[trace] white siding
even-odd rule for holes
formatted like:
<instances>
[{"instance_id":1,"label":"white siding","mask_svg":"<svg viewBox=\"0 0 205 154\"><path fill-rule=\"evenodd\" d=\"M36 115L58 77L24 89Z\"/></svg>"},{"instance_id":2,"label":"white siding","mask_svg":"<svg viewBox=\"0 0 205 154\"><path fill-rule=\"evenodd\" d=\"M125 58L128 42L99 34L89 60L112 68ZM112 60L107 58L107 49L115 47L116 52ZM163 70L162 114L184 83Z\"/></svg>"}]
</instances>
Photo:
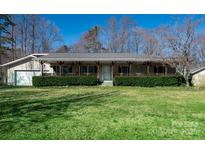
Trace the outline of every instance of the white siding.
<instances>
[{"instance_id":1,"label":"white siding","mask_svg":"<svg viewBox=\"0 0 205 154\"><path fill-rule=\"evenodd\" d=\"M41 66L39 62L38 61L34 61L31 59L27 60L25 60L10 66L7 70L7 81L8 85L15 85L15 70L30 70L28 71L35 70L41 70ZM48 70L48 73L53 73L53 69L51 67L50 69L50 64L44 64L44 70Z\"/></svg>"},{"instance_id":2,"label":"white siding","mask_svg":"<svg viewBox=\"0 0 205 154\"><path fill-rule=\"evenodd\" d=\"M192 84L195 86L201 87L205 87L205 70L202 71L193 75L192 78Z\"/></svg>"}]
</instances>

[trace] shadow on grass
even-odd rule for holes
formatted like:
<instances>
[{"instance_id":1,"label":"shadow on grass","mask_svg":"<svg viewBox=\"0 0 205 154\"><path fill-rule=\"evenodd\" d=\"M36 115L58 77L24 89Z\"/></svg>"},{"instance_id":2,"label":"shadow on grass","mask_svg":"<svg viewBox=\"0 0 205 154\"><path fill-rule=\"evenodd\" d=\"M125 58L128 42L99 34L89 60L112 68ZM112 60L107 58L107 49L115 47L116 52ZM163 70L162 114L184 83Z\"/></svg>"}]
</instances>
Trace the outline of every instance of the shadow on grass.
<instances>
[{"instance_id":1,"label":"shadow on grass","mask_svg":"<svg viewBox=\"0 0 205 154\"><path fill-rule=\"evenodd\" d=\"M90 93L80 94L66 95L62 97L58 97L50 99L38 99L38 98L30 100L29 99L18 99L16 100L10 99L3 101L0 102L0 132L4 133L17 130L17 129L21 129L26 128L37 123L46 121L52 118L61 117L63 117L68 108L72 110L69 111L82 109L83 107L90 106L94 106L99 105L104 102L103 100L108 97L114 95L118 92L113 91L115 92L109 93L100 93L96 94ZM69 108L69 107L72 102L72 107Z\"/></svg>"}]
</instances>

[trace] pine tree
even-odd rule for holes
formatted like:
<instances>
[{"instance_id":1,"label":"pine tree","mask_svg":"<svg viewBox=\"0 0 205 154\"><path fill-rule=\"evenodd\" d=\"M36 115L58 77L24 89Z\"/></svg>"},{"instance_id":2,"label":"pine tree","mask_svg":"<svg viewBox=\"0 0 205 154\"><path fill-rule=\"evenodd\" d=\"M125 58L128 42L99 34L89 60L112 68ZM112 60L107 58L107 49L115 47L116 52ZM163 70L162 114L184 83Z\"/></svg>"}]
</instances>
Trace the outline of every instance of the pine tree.
<instances>
[{"instance_id":1,"label":"pine tree","mask_svg":"<svg viewBox=\"0 0 205 154\"><path fill-rule=\"evenodd\" d=\"M12 36L12 30L15 25L12 20L11 17L11 15L0 15L0 54L5 54L6 51L11 50L12 50L12 47L11 47L15 40L14 39Z\"/></svg>"},{"instance_id":2,"label":"pine tree","mask_svg":"<svg viewBox=\"0 0 205 154\"><path fill-rule=\"evenodd\" d=\"M85 38L86 42L85 47L88 51L89 52L99 52L100 49L101 51L102 46L101 42L99 40L99 34L100 28L97 26L95 26L95 27L88 31L86 35L85 34Z\"/></svg>"}]
</instances>

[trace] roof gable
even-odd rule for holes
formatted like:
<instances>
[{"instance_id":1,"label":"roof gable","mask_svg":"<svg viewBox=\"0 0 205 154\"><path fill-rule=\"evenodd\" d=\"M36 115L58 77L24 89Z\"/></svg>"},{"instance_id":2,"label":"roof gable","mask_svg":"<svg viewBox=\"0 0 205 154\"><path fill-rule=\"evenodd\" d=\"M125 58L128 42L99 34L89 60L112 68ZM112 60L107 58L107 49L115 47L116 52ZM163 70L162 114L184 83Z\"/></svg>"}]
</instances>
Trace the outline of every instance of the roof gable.
<instances>
[{"instance_id":1,"label":"roof gable","mask_svg":"<svg viewBox=\"0 0 205 154\"><path fill-rule=\"evenodd\" d=\"M19 62L32 58L37 58L39 56L43 56L48 55L44 53L40 54L42 53L36 53L38 54L33 54L20 58L10 62L0 65L2 67L3 67L7 66L12 65Z\"/></svg>"}]
</instances>

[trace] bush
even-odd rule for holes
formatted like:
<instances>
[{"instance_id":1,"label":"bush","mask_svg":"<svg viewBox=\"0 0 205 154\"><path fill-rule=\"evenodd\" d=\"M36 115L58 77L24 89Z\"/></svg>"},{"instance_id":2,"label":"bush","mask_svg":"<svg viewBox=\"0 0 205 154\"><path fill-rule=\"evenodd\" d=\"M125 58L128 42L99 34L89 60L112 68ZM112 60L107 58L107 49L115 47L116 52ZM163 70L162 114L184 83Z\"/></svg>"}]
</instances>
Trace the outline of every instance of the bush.
<instances>
[{"instance_id":1,"label":"bush","mask_svg":"<svg viewBox=\"0 0 205 154\"><path fill-rule=\"evenodd\" d=\"M0 81L0 89L5 88L12 87L8 85L1 80Z\"/></svg>"},{"instance_id":2,"label":"bush","mask_svg":"<svg viewBox=\"0 0 205 154\"><path fill-rule=\"evenodd\" d=\"M4 82L2 77L0 75L0 86L3 87L1 86L6 86L6 84Z\"/></svg>"},{"instance_id":3,"label":"bush","mask_svg":"<svg viewBox=\"0 0 205 154\"><path fill-rule=\"evenodd\" d=\"M64 76L34 76L32 82L33 82L33 86L39 87L44 86L63 86L80 85L97 85L97 78L92 76L93 77L89 76L90 77L86 76L81 77L79 76L66 77Z\"/></svg>"},{"instance_id":4,"label":"bush","mask_svg":"<svg viewBox=\"0 0 205 154\"><path fill-rule=\"evenodd\" d=\"M5 86L5 85L1 79L0 82L0 86Z\"/></svg>"},{"instance_id":5,"label":"bush","mask_svg":"<svg viewBox=\"0 0 205 154\"><path fill-rule=\"evenodd\" d=\"M114 81L114 85L117 86L137 86L146 87L163 86L180 86L183 82L183 77L175 76L171 76L167 77L163 76L147 76L145 77L115 77Z\"/></svg>"}]
</instances>

